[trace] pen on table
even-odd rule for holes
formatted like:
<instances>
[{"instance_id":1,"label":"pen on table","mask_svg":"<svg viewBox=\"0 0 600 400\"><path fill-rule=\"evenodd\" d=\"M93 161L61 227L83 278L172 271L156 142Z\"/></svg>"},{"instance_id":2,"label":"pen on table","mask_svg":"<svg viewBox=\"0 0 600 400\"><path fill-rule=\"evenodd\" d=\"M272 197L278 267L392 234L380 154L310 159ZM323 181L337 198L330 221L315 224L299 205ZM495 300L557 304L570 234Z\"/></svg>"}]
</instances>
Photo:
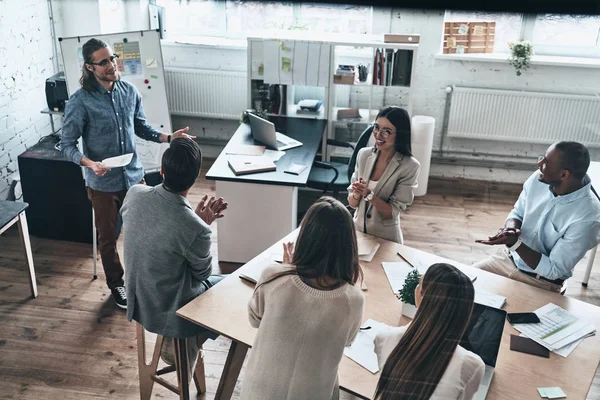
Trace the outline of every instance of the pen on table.
<instances>
[{"instance_id":1,"label":"pen on table","mask_svg":"<svg viewBox=\"0 0 600 400\"><path fill-rule=\"evenodd\" d=\"M413 268L415 268L415 266L406 258L399 252L397 252L397 255L403 259L405 261Z\"/></svg>"},{"instance_id":2,"label":"pen on table","mask_svg":"<svg viewBox=\"0 0 600 400\"><path fill-rule=\"evenodd\" d=\"M368 327L361 327L360 330L367 330L371 329L371 326L366 326Z\"/></svg>"}]
</instances>

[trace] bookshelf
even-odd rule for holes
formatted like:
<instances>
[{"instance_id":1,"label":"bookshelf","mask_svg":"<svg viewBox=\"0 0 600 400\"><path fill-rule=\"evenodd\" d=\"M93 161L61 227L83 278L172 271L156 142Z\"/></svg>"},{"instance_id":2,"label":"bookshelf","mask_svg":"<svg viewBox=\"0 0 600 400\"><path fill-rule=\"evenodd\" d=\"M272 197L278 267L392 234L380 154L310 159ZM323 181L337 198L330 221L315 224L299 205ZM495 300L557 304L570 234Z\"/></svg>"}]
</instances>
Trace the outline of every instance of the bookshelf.
<instances>
[{"instance_id":1,"label":"bookshelf","mask_svg":"<svg viewBox=\"0 0 600 400\"><path fill-rule=\"evenodd\" d=\"M327 134L323 138L321 159L329 160L331 155L327 150L326 140L329 138L353 142L374 119L381 108L390 105L404 107L412 115L411 93L415 75L418 44L410 43L383 43L382 37L356 37L352 40L331 34L326 38L316 38L303 34L301 38L291 33L282 37L259 38L248 38L248 107L266 109L268 115L280 115L327 120ZM299 112L297 102L303 99L323 100L323 104L319 111L311 113Z\"/></svg>"}]
</instances>

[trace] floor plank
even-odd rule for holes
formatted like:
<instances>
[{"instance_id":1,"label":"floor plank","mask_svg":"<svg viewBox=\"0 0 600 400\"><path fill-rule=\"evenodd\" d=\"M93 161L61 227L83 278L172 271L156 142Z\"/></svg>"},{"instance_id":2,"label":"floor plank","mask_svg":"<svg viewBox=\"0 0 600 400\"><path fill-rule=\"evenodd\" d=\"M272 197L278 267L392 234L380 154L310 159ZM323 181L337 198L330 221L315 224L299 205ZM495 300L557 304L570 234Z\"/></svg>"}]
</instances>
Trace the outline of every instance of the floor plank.
<instances>
[{"instance_id":1,"label":"floor plank","mask_svg":"<svg viewBox=\"0 0 600 400\"><path fill-rule=\"evenodd\" d=\"M124 312L114 305L106 288L100 261L98 280L92 280L92 249L90 245L32 237L31 241L40 297L34 300L29 298L29 284L17 228L13 227L0 237L0 391L2 398L21 399L139 399L135 326L126 320ZM474 243L500 227L522 188L518 185L456 180L430 179L428 195L414 199L414 203L402 216L402 227L407 245L470 264L492 253L495 249ZM197 398L214 399L230 343L228 339L220 338L205 344L204 358L206 366L207 393ZM581 287L587 257L577 265L566 294L600 306L600 257L596 258L588 289ZM204 180L205 168L190 193L189 200L194 206L205 193L214 194L215 182ZM230 273L240 264L220 263L215 256L214 265L215 272ZM176 395L155 384L152 398L175 399ZM587 399L600 400L600 376L598 372ZM243 368L241 378L237 383L233 398L238 399L244 374ZM218 254L215 223L213 235L213 253ZM151 333L147 337L147 347L150 352L155 339ZM305 198L317 198L318 194L309 192ZM353 396L343 393L341 399L350 400ZM117 245L122 253L122 242Z\"/></svg>"}]
</instances>

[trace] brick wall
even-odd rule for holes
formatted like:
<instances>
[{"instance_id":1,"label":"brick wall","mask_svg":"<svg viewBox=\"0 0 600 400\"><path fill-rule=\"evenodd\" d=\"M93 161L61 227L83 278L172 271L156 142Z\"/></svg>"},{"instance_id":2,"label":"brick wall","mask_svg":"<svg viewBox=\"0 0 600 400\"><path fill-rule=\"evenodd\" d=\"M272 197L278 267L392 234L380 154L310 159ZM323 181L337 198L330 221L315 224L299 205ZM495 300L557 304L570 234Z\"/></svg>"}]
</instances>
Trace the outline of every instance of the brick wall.
<instances>
[{"instance_id":1,"label":"brick wall","mask_svg":"<svg viewBox=\"0 0 600 400\"><path fill-rule=\"evenodd\" d=\"M38 142L40 138L51 133L49 117L39 112L46 107L45 92L45 79L54 74L51 29L47 2L39 0L0 0L0 178L0 199L7 199L12 180L18 173L17 156Z\"/></svg>"}]
</instances>

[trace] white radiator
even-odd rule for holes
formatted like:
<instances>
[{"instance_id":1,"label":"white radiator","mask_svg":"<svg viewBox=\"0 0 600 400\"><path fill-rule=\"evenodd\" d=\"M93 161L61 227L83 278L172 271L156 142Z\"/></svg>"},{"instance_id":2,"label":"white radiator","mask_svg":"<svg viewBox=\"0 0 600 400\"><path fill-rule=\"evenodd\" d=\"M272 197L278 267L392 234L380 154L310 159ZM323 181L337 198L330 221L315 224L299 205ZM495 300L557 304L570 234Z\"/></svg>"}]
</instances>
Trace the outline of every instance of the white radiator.
<instances>
[{"instance_id":1,"label":"white radiator","mask_svg":"<svg viewBox=\"0 0 600 400\"><path fill-rule=\"evenodd\" d=\"M577 141L593 147L600 147L600 97L591 95L579 95L458 87L453 87L448 124L448 137L547 144L563 140Z\"/></svg>"},{"instance_id":2,"label":"white radiator","mask_svg":"<svg viewBox=\"0 0 600 400\"><path fill-rule=\"evenodd\" d=\"M166 83L170 114L189 116L226 119L239 119L241 113L247 108L247 85L246 74L242 72L234 72L180 68L167 68L166 73Z\"/></svg>"}]
</instances>

